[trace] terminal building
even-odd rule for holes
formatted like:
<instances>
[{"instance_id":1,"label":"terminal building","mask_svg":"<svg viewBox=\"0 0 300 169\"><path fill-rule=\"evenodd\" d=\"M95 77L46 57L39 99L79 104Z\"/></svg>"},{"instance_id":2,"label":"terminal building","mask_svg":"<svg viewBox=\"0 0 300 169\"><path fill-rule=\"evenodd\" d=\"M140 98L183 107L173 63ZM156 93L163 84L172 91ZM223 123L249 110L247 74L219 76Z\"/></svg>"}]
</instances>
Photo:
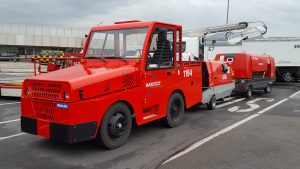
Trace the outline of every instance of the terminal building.
<instances>
[{"instance_id":1,"label":"terminal building","mask_svg":"<svg viewBox=\"0 0 300 169\"><path fill-rule=\"evenodd\" d=\"M82 48L85 41L85 36L88 32L88 30L69 28L59 26L39 25L33 25L11 24L0 24L0 53L16 53L21 56L23 55L26 56L36 54L44 50L60 50L66 52L80 52Z\"/></svg>"}]
</instances>

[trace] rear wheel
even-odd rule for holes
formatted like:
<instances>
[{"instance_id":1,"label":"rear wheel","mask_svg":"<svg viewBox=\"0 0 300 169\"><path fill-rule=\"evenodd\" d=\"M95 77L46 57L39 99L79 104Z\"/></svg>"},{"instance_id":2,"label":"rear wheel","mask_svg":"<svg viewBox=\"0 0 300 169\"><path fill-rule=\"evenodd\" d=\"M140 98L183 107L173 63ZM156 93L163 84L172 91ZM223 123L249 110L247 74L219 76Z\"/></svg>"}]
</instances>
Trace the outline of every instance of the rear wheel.
<instances>
[{"instance_id":1,"label":"rear wheel","mask_svg":"<svg viewBox=\"0 0 300 169\"><path fill-rule=\"evenodd\" d=\"M250 85L245 93L245 97L247 98L251 98L252 96L253 90L251 86Z\"/></svg>"},{"instance_id":2,"label":"rear wheel","mask_svg":"<svg viewBox=\"0 0 300 169\"><path fill-rule=\"evenodd\" d=\"M293 72L288 71L284 71L281 76L281 79L285 82L293 82L294 81L294 77L292 73Z\"/></svg>"},{"instance_id":3,"label":"rear wheel","mask_svg":"<svg viewBox=\"0 0 300 169\"><path fill-rule=\"evenodd\" d=\"M175 127L179 126L182 122L185 108L184 101L184 100L181 94L177 93L173 93L175 94L172 94L169 100L168 105L167 114L166 116L162 121L165 125L172 128Z\"/></svg>"},{"instance_id":4,"label":"rear wheel","mask_svg":"<svg viewBox=\"0 0 300 169\"><path fill-rule=\"evenodd\" d=\"M214 110L216 107L216 100L215 96L212 96L211 100L210 101L207 105L207 108L210 110Z\"/></svg>"},{"instance_id":5,"label":"rear wheel","mask_svg":"<svg viewBox=\"0 0 300 169\"><path fill-rule=\"evenodd\" d=\"M106 111L106 112L101 122L101 123L100 127L98 131L96 140L98 143L106 148L110 149L114 149L119 147L124 144L127 140L131 132L132 126L132 121L130 109L129 110L128 106L123 103L117 103L113 105Z\"/></svg>"},{"instance_id":6,"label":"rear wheel","mask_svg":"<svg viewBox=\"0 0 300 169\"><path fill-rule=\"evenodd\" d=\"M269 85L265 88L264 89L265 94L270 94L272 90L270 85Z\"/></svg>"}]
</instances>

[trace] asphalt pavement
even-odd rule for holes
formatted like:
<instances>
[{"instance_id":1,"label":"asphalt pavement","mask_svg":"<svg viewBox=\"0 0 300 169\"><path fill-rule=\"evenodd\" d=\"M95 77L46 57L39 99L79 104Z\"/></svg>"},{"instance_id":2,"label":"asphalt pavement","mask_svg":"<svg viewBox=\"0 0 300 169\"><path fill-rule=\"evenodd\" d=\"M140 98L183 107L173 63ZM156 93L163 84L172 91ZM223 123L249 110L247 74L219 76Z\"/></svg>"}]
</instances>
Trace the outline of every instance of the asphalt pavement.
<instances>
[{"instance_id":1,"label":"asphalt pavement","mask_svg":"<svg viewBox=\"0 0 300 169\"><path fill-rule=\"evenodd\" d=\"M70 145L56 142L28 134L21 133L19 121L20 107L19 100L5 98L0 100L0 168L20 169L35 168L58 168L67 169L72 168L104 169L109 168L113 169L136 168L247 168L296 168L300 166L296 157L300 157L299 136L300 122L296 121L300 118L298 94L293 98L288 97L300 90L300 84L274 85L272 93L267 95L257 91L252 99L246 99L236 96L219 103L216 110L210 111L203 107L190 109L185 114L183 124L176 128L165 128L159 122L155 122L141 126L134 126L131 136L125 145L115 150L106 150L96 145L93 141L74 144ZM195 143L207 138L240 121L256 114L284 99L289 99L281 104L250 120L223 134L219 135L181 156L166 163L165 162Z\"/></svg>"},{"instance_id":2,"label":"asphalt pavement","mask_svg":"<svg viewBox=\"0 0 300 169\"><path fill-rule=\"evenodd\" d=\"M300 136L299 132L300 126L300 93L299 93L287 99L277 106L258 116L225 134L221 135L210 141L173 160L166 163L159 167L161 169L183 169L181 168L197 169L201 168L208 169L237 169L262 168L283 169L296 169L300 168Z\"/></svg>"}]
</instances>

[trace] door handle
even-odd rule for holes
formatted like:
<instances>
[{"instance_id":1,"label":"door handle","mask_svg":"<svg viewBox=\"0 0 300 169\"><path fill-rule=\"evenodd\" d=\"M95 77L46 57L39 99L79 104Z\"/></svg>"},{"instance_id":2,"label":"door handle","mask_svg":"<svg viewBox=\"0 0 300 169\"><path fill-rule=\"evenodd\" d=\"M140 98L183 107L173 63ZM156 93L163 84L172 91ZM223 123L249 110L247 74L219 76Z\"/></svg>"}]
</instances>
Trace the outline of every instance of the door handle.
<instances>
[{"instance_id":1,"label":"door handle","mask_svg":"<svg viewBox=\"0 0 300 169\"><path fill-rule=\"evenodd\" d=\"M173 72L169 71L168 70L167 75L172 75L172 73Z\"/></svg>"}]
</instances>

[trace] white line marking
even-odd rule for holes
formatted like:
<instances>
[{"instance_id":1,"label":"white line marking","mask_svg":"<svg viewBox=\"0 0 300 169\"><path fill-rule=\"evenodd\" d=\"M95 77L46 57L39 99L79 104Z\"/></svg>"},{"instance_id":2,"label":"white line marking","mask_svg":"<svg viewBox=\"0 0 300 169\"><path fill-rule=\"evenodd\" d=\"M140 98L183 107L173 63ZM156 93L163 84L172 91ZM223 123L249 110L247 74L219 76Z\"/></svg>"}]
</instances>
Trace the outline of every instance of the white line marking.
<instances>
[{"instance_id":1,"label":"white line marking","mask_svg":"<svg viewBox=\"0 0 300 169\"><path fill-rule=\"evenodd\" d=\"M300 93L300 90L290 96L290 98L292 98L298 94Z\"/></svg>"},{"instance_id":2,"label":"white line marking","mask_svg":"<svg viewBox=\"0 0 300 169\"><path fill-rule=\"evenodd\" d=\"M255 99L254 99L250 101L246 102L252 104L260 100L265 99L267 98L257 98Z\"/></svg>"},{"instance_id":3,"label":"white line marking","mask_svg":"<svg viewBox=\"0 0 300 169\"><path fill-rule=\"evenodd\" d=\"M21 102L12 102L10 103L4 103L0 104L0 106L4 105L17 104Z\"/></svg>"},{"instance_id":4,"label":"white line marking","mask_svg":"<svg viewBox=\"0 0 300 169\"><path fill-rule=\"evenodd\" d=\"M280 101L258 112L257 113L247 117L244 119L231 125L231 126L225 128L212 135L197 142L193 144L187 148L175 155L170 158L163 163L164 164L165 164L187 153L191 151L209 141L219 136L220 135L224 134L237 127L253 119L271 109L275 107L288 100L289 99L284 99Z\"/></svg>"},{"instance_id":5,"label":"white line marking","mask_svg":"<svg viewBox=\"0 0 300 169\"><path fill-rule=\"evenodd\" d=\"M245 98L241 98L239 99L233 100L233 101L220 104L216 106L216 108L220 108L226 106L239 102L245 100Z\"/></svg>"},{"instance_id":6,"label":"white line marking","mask_svg":"<svg viewBox=\"0 0 300 169\"><path fill-rule=\"evenodd\" d=\"M249 100L246 104L250 107L246 109L240 109L239 110L240 106L236 106L226 109L230 112L249 112L254 110L260 107L260 106L254 103L260 100L264 100L263 99L267 100L267 98L258 98L254 99L250 101Z\"/></svg>"},{"instance_id":7,"label":"white line marking","mask_svg":"<svg viewBox=\"0 0 300 169\"><path fill-rule=\"evenodd\" d=\"M0 122L0 124L10 123L13 122L20 121L20 119L16 119L12 120Z\"/></svg>"},{"instance_id":8,"label":"white line marking","mask_svg":"<svg viewBox=\"0 0 300 169\"><path fill-rule=\"evenodd\" d=\"M245 109L239 110L240 106L236 106L229 108L228 109L229 112L247 112L252 111L260 107L259 105L255 104L254 103L260 100L265 99L267 100L265 101L271 102L275 100L276 99L270 98L258 98L247 102L246 104L250 106L250 108L249 109ZM244 100L244 99L239 100L238 98L237 100L230 102L218 105L217 107L219 108L222 107L238 102Z\"/></svg>"},{"instance_id":9,"label":"white line marking","mask_svg":"<svg viewBox=\"0 0 300 169\"><path fill-rule=\"evenodd\" d=\"M11 138L19 136L26 134L27 133L19 133L17 134L4 137L0 137L0 141Z\"/></svg>"},{"instance_id":10,"label":"white line marking","mask_svg":"<svg viewBox=\"0 0 300 169\"><path fill-rule=\"evenodd\" d=\"M231 107L226 110L230 112L235 112L239 110L240 106L233 106L235 107Z\"/></svg>"},{"instance_id":11,"label":"white line marking","mask_svg":"<svg viewBox=\"0 0 300 169\"><path fill-rule=\"evenodd\" d=\"M276 99L270 98L265 99L269 102L272 102Z\"/></svg>"}]
</instances>

